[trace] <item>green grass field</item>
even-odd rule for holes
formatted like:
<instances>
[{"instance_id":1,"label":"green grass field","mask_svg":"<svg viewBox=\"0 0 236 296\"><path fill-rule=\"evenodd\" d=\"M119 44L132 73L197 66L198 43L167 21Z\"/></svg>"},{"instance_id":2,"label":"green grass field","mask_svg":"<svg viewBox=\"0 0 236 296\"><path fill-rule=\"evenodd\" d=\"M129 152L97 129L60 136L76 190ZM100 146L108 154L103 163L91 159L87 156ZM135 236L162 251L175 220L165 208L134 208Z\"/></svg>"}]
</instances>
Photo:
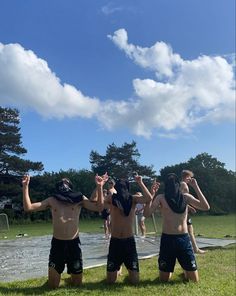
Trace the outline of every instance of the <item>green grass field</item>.
<instances>
[{"instance_id":1,"label":"green grass field","mask_svg":"<svg viewBox=\"0 0 236 296\"><path fill-rule=\"evenodd\" d=\"M236 237L236 215L212 216L205 215L199 216L195 215L192 218L195 234L205 237L214 238L221 238L230 237L228 238ZM21 233L25 233L29 236L39 236L48 235L52 234L52 227L51 223L27 223L29 224L15 225L10 225L10 230L8 231L0 232L0 239L4 239L5 236L8 239L12 239L17 237L15 236ZM101 218L95 218L97 219L80 220L80 231L83 232L94 233L103 232L102 225L103 223ZM146 219L147 232L154 232L154 228L153 223L151 218ZM161 232L161 217L158 215L156 215L155 220L156 220L158 236Z\"/></svg>"},{"instance_id":2,"label":"green grass field","mask_svg":"<svg viewBox=\"0 0 236 296\"><path fill-rule=\"evenodd\" d=\"M123 275L119 278L117 283L111 286L107 285L104 279L106 274L105 266L97 268L89 269L84 270L84 276L83 285L78 288L70 286L68 282L68 275L63 274L61 284L59 289L51 291L47 288L47 277L18 282L8 283L0 283L0 295L57 295L61 296L68 295L104 295L115 296L120 293L122 295L141 295L145 296L152 295L166 295L170 296L174 295L183 296L191 295L228 296L235 295L236 290L235 273L236 245L231 245L225 248L212 249L203 255L197 255L197 259L200 281L198 284L184 282L182 279L182 270L177 262L175 270L172 280L166 284L160 283L158 279L157 262L157 257L145 260L140 260L140 283L136 286L131 286L127 281L127 271L123 267ZM236 215L231 215L227 216L194 216L192 220L196 234L199 234L205 237L220 238L235 238L236 230L236 225L235 223ZM15 225L10 227L10 231L0 235L5 235L9 238L14 238L17 233L27 233L29 236L51 234L51 224L41 223L39 224L30 224L18 226ZM81 221L79 229L83 232L103 232L101 218L95 220ZM150 218L147 222L148 231L152 232L154 229ZM159 233L160 231L160 220L158 216L157 222Z\"/></svg>"}]
</instances>

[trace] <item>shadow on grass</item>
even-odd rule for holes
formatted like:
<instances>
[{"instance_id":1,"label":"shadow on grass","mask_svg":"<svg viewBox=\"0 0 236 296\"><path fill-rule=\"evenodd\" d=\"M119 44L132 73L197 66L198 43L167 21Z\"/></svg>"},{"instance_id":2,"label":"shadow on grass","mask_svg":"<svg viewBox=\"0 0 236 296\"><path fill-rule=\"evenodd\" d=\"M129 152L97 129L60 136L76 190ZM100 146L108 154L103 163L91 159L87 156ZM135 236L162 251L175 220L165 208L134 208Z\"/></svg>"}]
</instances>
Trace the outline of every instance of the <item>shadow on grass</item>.
<instances>
[{"instance_id":1,"label":"shadow on grass","mask_svg":"<svg viewBox=\"0 0 236 296\"><path fill-rule=\"evenodd\" d=\"M58 290L58 295L62 295L64 294L63 290L74 292L91 292L96 290L101 292L109 290L112 293L120 293L126 287L130 287L134 286L130 284L127 276L121 282L117 282L113 284L108 284L105 279L101 281L95 282L85 282L80 286L74 286L70 284L69 279L65 278L61 283L61 285L58 289L54 290L50 289L47 281L40 286L23 287L17 286L17 283L13 283L9 285L5 286L0 286L0 295L10 295L14 294L15 295L19 294L30 295L43 295L52 292L53 296ZM171 282L163 283L157 278L153 280L150 279L142 280L136 285L134 287L146 288L146 287L166 285L171 286L182 284L185 282L183 279L182 275L181 275L170 281Z\"/></svg>"},{"instance_id":2,"label":"shadow on grass","mask_svg":"<svg viewBox=\"0 0 236 296\"><path fill-rule=\"evenodd\" d=\"M50 291L50 290L46 281L43 285L36 287L17 287L17 284L13 284L3 287L0 286L0 295L10 295L15 294L34 295L42 295L45 293Z\"/></svg>"}]
</instances>

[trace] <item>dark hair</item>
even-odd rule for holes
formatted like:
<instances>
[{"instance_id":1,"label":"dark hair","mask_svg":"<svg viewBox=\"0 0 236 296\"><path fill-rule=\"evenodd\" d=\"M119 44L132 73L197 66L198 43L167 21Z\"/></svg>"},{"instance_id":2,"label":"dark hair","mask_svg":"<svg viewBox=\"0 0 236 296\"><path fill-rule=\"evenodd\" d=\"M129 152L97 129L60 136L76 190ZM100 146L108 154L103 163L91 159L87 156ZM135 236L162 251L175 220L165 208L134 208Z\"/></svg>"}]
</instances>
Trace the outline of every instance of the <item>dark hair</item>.
<instances>
[{"instance_id":1,"label":"dark hair","mask_svg":"<svg viewBox=\"0 0 236 296\"><path fill-rule=\"evenodd\" d=\"M186 209L187 204L185 199L183 195L180 190L180 182L177 175L173 173L169 173L171 174L168 174L165 180L165 187L164 191L165 195L165 198L170 208L176 213L183 213Z\"/></svg>"},{"instance_id":2,"label":"dark hair","mask_svg":"<svg viewBox=\"0 0 236 296\"><path fill-rule=\"evenodd\" d=\"M180 184L178 177L175 173L169 173L165 179L165 183L164 181L165 187L164 192L165 190L165 196L168 198L172 198L176 195L179 190Z\"/></svg>"},{"instance_id":3,"label":"dark hair","mask_svg":"<svg viewBox=\"0 0 236 296\"><path fill-rule=\"evenodd\" d=\"M69 178L63 178L58 182L56 184L56 191L59 192L65 192L72 191L73 189L73 185Z\"/></svg>"},{"instance_id":4,"label":"dark hair","mask_svg":"<svg viewBox=\"0 0 236 296\"><path fill-rule=\"evenodd\" d=\"M130 190L130 184L128 180L124 179L118 179L116 182L115 186L113 187L116 189L117 193L121 191L126 191L128 194Z\"/></svg>"},{"instance_id":5,"label":"dark hair","mask_svg":"<svg viewBox=\"0 0 236 296\"><path fill-rule=\"evenodd\" d=\"M112 184L114 186L116 183L114 179L110 178L109 177L108 184Z\"/></svg>"}]
</instances>

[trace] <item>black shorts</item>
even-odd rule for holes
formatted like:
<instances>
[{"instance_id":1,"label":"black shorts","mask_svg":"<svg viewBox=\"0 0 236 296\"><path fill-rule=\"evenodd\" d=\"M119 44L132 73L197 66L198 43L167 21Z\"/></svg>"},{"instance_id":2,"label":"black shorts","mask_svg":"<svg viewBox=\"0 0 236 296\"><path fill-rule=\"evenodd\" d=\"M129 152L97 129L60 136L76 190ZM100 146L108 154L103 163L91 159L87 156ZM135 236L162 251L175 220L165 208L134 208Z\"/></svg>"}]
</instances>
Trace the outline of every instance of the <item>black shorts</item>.
<instances>
[{"instance_id":1,"label":"black shorts","mask_svg":"<svg viewBox=\"0 0 236 296\"><path fill-rule=\"evenodd\" d=\"M185 271L193 271L197 270L197 266L195 257L190 240L188 233L184 234L176 235L171 235L162 233L161 239L160 250L158 261L159 265L159 270L165 272L173 272L176 261L177 258L181 266Z\"/></svg>"},{"instance_id":2,"label":"black shorts","mask_svg":"<svg viewBox=\"0 0 236 296\"><path fill-rule=\"evenodd\" d=\"M118 271L123 262L124 264L128 270L135 271L139 272L139 266L138 257L137 253L135 240L134 237L131 237L122 239L111 237L109 248L109 251L107 263L107 271L110 272Z\"/></svg>"},{"instance_id":3,"label":"black shorts","mask_svg":"<svg viewBox=\"0 0 236 296\"><path fill-rule=\"evenodd\" d=\"M53 268L60 274L62 273L65 267L65 263L67 266L67 273L70 274L79 274L83 272L82 252L81 251L80 245L80 241L79 237L76 238L72 240L60 240L53 237L51 243L51 247L49 257L49 262L48 266Z\"/></svg>"}]
</instances>

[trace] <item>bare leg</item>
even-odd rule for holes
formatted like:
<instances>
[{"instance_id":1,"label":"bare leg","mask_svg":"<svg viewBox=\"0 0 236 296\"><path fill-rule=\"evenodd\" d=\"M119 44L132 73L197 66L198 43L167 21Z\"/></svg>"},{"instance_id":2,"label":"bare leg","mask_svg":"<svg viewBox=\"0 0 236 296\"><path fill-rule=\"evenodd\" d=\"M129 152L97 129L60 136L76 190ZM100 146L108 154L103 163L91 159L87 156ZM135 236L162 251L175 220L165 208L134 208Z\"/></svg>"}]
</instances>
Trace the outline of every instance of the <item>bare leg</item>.
<instances>
[{"instance_id":1,"label":"bare leg","mask_svg":"<svg viewBox=\"0 0 236 296\"><path fill-rule=\"evenodd\" d=\"M118 272L120 271L116 271L112 272L107 272L107 283L112 284L116 282L118 276Z\"/></svg>"},{"instance_id":2,"label":"bare leg","mask_svg":"<svg viewBox=\"0 0 236 296\"><path fill-rule=\"evenodd\" d=\"M108 216L107 219L104 220L104 226L105 238L109 239L110 238L111 230L110 216Z\"/></svg>"},{"instance_id":3,"label":"bare leg","mask_svg":"<svg viewBox=\"0 0 236 296\"><path fill-rule=\"evenodd\" d=\"M105 219L103 220L104 228L104 233L106 238L108 238L108 234L109 236L108 231L109 233L108 227L107 220Z\"/></svg>"},{"instance_id":4,"label":"bare leg","mask_svg":"<svg viewBox=\"0 0 236 296\"><path fill-rule=\"evenodd\" d=\"M111 232L111 219L109 215L107 220L108 232L110 238Z\"/></svg>"},{"instance_id":5,"label":"bare leg","mask_svg":"<svg viewBox=\"0 0 236 296\"><path fill-rule=\"evenodd\" d=\"M199 281L199 277L197 269L196 271L184 271L185 275L185 279L188 280L195 282L198 282Z\"/></svg>"},{"instance_id":6,"label":"bare leg","mask_svg":"<svg viewBox=\"0 0 236 296\"><path fill-rule=\"evenodd\" d=\"M71 277L71 283L76 286L83 284L82 283L82 273L80 274L72 274Z\"/></svg>"},{"instance_id":7,"label":"bare leg","mask_svg":"<svg viewBox=\"0 0 236 296\"><path fill-rule=\"evenodd\" d=\"M207 251L205 251L200 249L199 248L197 245L195 237L193 228L192 224L190 225L188 225L188 231L193 248L194 252L194 253L203 254Z\"/></svg>"},{"instance_id":8,"label":"bare leg","mask_svg":"<svg viewBox=\"0 0 236 296\"><path fill-rule=\"evenodd\" d=\"M134 271L128 270L129 275L129 279L130 283L135 285L138 284L139 280L139 273L138 271Z\"/></svg>"},{"instance_id":9,"label":"bare leg","mask_svg":"<svg viewBox=\"0 0 236 296\"><path fill-rule=\"evenodd\" d=\"M198 254L204 254L208 251L203 250L199 248L198 248L195 253Z\"/></svg>"},{"instance_id":10,"label":"bare leg","mask_svg":"<svg viewBox=\"0 0 236 296\"><path fill-rule=\"evenodd\" d=\"M50 267L49 266L48 273L48 284L50 288L55 289L59 287L59 283L60 283L61 276L54 268Z\"/></svg>"},{"instance_id":11,"label":"bare leg","mask_svg":"<svg viewBox=\"0 0 236 296\"><path fill-rule=\"evenodd\" d=\"M139 220L138 222L140 230L141 230L141 235L144 236L146 235L146 229L145 225L144 220Z\"/></svg>"},{"instance_id":12,"label":"bare leg","mask_svg":"<svg viewBox=\"0 0 236 296\"><path fill-rule=\"evenodd\" d=\"M172 273L170 272L166 272L160 271L159 273L160 281L165 282L169 281L172 275Z\"/></svg>"}]
</instances>

